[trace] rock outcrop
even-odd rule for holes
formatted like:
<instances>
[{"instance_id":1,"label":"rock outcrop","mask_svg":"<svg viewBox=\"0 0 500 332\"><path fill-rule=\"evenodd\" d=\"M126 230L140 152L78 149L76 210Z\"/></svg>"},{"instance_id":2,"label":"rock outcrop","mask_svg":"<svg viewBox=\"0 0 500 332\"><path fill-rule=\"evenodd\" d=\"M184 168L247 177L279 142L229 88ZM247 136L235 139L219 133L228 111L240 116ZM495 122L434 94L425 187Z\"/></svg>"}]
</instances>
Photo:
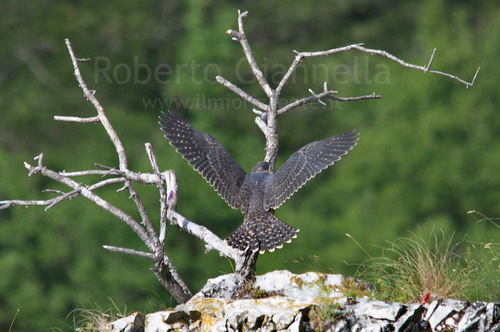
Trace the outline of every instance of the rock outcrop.
<instances>
[{"instance_id":1,"label":"rock outcrop","mask_svg":"<svg viewBox=\"0 0 500 332\"><path fill-rule=\"evenodd\" d=\"M500 303L475 302L471 303L454 300L435 301L423 305L415 304L387 303L370 299L373 294L373 287L367 283L344 276L310 272L298 275L293 274L288 271L274 271L261 276L257 276L254 284L240 288L238 280L231 274L212 279L203 288L186 303L178 306L172 310L156 312L144 316L138 313L108 324L106 331L117 332L211 331L454 331L500 331Z\"/></svg>"}]
</instances>

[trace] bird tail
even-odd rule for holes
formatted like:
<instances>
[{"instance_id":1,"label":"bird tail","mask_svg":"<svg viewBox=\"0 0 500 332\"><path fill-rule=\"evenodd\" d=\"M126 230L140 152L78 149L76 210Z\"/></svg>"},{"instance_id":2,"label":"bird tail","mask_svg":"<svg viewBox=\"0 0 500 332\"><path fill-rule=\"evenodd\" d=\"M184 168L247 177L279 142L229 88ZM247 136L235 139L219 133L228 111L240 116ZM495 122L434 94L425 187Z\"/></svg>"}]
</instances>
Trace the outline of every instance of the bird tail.
<instances>
[{"instance_id":1,"label":"bird tail","mask_svg":"<svg viewBox=\"0 0 500 332\"><path fill-rule=\"evenodd\" d=\"M241 251L245 251L249 249L254 252L258 251L263 254L267 248L271 253L274 249L283 247L283 242L288 243L298 235L294 234L300 230L293 227L280 220L271 213L267 212L250 213L246 214L244 222L232 233L228 236L226 240L230 246Z\"/></svg>"}]
</instances>

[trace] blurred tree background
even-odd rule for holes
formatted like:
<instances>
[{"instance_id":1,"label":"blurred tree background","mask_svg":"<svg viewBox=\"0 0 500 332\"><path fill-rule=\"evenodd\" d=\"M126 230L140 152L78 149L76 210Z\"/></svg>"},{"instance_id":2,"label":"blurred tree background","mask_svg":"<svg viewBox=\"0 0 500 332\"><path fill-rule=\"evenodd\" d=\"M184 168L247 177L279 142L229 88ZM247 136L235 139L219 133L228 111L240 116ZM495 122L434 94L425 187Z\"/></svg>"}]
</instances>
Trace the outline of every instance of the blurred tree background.
<instances>
[{"instance_id":1,"label":"blurred tree background","mask_svg":"<svg viewBox=\"0 0 500 332\"><path fill-rule=\"evenodd\" d=\"M500 216L500 118L495 105L499 105L500 7L496 1L377 1L373 0L296 2L292 1L105 1L31 1L9 0L0 2L0 199L43 199L52 196L42 189L66 189L40 176L29 178L23 164L43 151L45 164L52 169L72 171L94 168L94 163L117 167L116 153L100 125L54 122L53 115L93 116L95 112L77 85L63 38L70 38L77 57L93 60L80 65L85 81L96 94L127 148L131 170L151 172L143 144L151 141L162 168L176 170L180 187L179 211L224 238L242 222L241 212L231 210L192 168L174 152L162 135L156 120L161 110L173 110L203 131L214 135L247 171L264 157L264 138L254 123L252 107L215 82L215 75L221 75L258 98L265 98L248 67L239 44L224 34L227 29L237 29L237 9L250 11L245 21L246 31L256 57L271 85L276 85L294 57L293 50L318 51L363 42L366 47L385 50L411 63L426 65L433 48L439 49L432 67L470 80L478 66L482 68L474 87L468 89L454 80L401 67L385 58L354 52L304 61L283 93L284 102L308 95L308 88L320 92L324 80L343 97L376 93L383 99L348 103L313 104L290 112L279 119L280 147L277 167L292 153L309 142L354 129L360 132L359 145L337 164L303 187L276 213L279 218L302 230L296 239L282 249L259 257L257 273L284 268L297 273L313 270L354 275L357 264L369 258L345 233L349 233L371 254L378 252L376 247L412 232L426 232L435 227L466 241L500 242L499 231L466 211L474 209L494 218ZM19 308L13 331L71 330L73 308L110 308L113 301L120 310L150 312L176 305L149 270L151 263L145 259L108 252L101 247L105 244L145 249L132 230L85 199L79 198L62 203L45 213L42 207L0 209L0 330L6 331ZM167 251L194 293L210 278L233 270L230 262L212 252L205 255L203 243L171 227L167 241ZM118 186L97 192L132 214L135 208L124 192L116 193ZM158 198L155 188L139 188L153 218L157 218Z\"/></svg>"}]
</instances>

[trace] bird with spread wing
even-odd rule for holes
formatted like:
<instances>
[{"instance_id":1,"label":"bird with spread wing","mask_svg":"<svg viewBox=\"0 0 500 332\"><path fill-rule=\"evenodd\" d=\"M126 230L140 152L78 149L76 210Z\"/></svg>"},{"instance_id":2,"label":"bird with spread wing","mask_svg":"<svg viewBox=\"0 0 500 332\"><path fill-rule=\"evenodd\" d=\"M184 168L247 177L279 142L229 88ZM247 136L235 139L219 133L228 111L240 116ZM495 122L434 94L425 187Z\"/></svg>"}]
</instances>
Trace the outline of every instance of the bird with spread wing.
<instances>
[{"instance_id":1,"label":"bird with spread wing","mask_svg":"<svg viewBox=\"0 0 500 332\"><path fill-rule=\"evenodd\" d=\"M262 253L266 250L272 251L276 248L281 248L284 242L289 242L296 237L297 228L291 226L274 216L274 211L284 203L287 199L310 179L323 170L332 165L356 145L357 133L350 131L325 139L309 143L297 151L274 173L270 172L268 163L264 161L257 163L248 175L233 159L226 150L213 136L203 133L175 114L162 112L159 123L165 136L182 156L214 189L232 208L240 208L244 216L244 221L226 240L230 246L241 251L258 251Z\"/></svg>"}]
</instances>

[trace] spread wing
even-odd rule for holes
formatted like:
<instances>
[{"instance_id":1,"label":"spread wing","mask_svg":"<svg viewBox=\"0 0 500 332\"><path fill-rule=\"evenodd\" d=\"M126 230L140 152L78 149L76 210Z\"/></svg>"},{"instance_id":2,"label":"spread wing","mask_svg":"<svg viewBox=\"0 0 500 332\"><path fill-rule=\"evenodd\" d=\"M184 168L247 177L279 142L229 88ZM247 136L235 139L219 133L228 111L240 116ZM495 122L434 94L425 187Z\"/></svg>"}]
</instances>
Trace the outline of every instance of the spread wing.
<instances>
[{"instance_id":1,"label":"spread wing","mask_svg":"<svg viewBox=\"0 0 500 332\"><path fill-rule=\"evenodd\" d=\"M175 114L162 112L163 115L159 117L162 131L166 134L165 137L170 140L170 144L176 148L176 151L182 155L196 171L200 173L203 177L229 205L234 208L240 207L241 203L238 193L245 177L246 173L231 157L225 149L215 138L208 134L204 134Z\"/></svg>"},{"instance_id":2,"label":"spread wing","mask_svg":"<svg viewBox=\"0 0 500 332\"><path fill-rule=\"evenodd\" d=\"M266 210L275 209L282 205L288 198L300 188L310 179L323 170L332 165L351 150L356 144L358 134L353 131L349 131L323 140L310 143L306 145L290 156L290 157L279 169L274 175L274 179L271 185L266 188L266 199L265 206Z\"/></svg>"}]
</instances>

